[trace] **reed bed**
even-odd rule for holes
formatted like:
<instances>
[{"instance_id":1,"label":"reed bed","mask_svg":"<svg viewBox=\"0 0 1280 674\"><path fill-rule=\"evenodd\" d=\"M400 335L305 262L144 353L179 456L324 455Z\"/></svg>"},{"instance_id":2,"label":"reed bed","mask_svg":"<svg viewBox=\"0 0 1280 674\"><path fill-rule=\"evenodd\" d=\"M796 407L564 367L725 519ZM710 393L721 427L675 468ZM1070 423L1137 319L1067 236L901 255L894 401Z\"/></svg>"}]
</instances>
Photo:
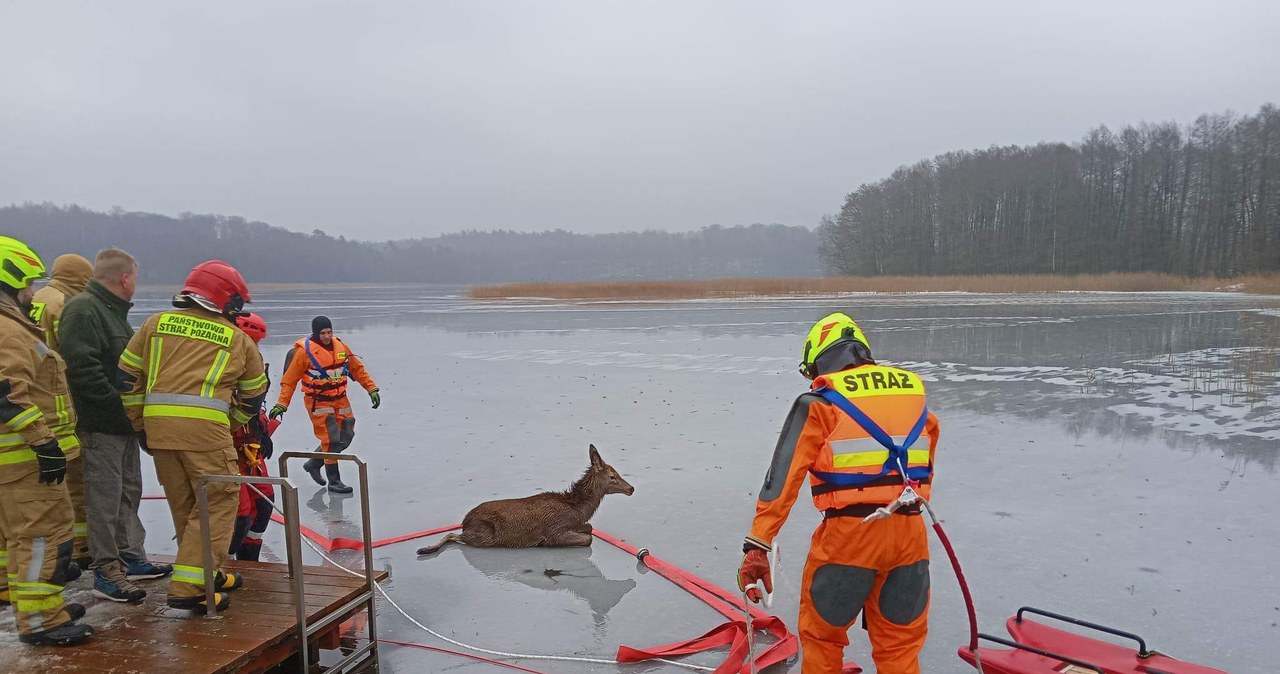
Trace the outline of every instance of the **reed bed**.
<instances>
[{"instance_id":1,"label":"reed bed","mask_svg":"<svg viewBox=\"0 0 1280 674\"><path fill-rule=\"evenodd\" d=\"M466 293L473 299L542 298L565 300L657 300L798 295L825 295L860 292L903 293L958 291L984 293L1023 293L1069 291L1211 291L1280 294L1280 273L1251 275L1232 278L1190 278L1158 273L1110 273L1087 275L1014 275L751 278L701 280L592 282L572 283L515 283L471 286Z\"/></svg>"}]
</instances>

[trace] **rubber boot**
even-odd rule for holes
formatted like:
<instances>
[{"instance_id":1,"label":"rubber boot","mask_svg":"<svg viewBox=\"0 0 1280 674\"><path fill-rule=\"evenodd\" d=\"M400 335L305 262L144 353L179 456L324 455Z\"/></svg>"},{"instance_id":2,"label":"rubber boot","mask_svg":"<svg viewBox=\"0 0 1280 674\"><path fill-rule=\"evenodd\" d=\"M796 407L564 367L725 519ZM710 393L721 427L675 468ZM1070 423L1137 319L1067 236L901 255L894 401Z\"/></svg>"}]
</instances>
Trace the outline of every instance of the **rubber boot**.
<instances>
[{"instance_id":1,"label":"rubber boot","mask_svg":"<svg viewBox=\"0 0 1280 674\"><path fill-rule=\"evenodd\" d=\"M320 469L323 464L323 460L313 458L305 462L303 466L304 470L308 472L316 483L321 486L326 486L326 481L320 474Z\"/></svg>"},{"instance_id":2,"label":"rubber boot","mask_svg":"<svg viewBox=\"0 0 1280 674\"><path fill-rule=\"evenodd\" d=\"M339 464L326 464L325 469L328 480L328 490L333 493L342 494L349 494L353 492L352 488L342 483L339 470Z\"/></svg>"},{"instance_id":3,"label":"rubber boot","mask_svg":"<svg viewBox=\"0 0 1280 674\"><path fill-rule=\"evenodd\" d=\"M69 622L50 629L19 636L19 640L25 644L41 646L71 646L87 640L94 634L94 629L90 626L73 622Z\"/></svg>"}]
</instances>

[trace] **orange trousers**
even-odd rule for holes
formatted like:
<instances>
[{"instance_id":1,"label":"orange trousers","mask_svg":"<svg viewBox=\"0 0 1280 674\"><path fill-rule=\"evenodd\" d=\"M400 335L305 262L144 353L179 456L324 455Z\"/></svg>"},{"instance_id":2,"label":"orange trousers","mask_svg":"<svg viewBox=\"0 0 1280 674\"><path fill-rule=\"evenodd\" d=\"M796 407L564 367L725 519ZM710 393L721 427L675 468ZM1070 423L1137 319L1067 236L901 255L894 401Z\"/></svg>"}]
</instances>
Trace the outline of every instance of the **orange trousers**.
<instances>
[{"instance_id":1,"label":"orange trousers","mask_svg":"<svg viewBox=\"0 0 1280 674\"><path fill-rule=\"evenodd\" d=\"M859 517L837 517L824 520L814 533L803 576L798 631L802 648L802 673L807 674L838 674L842 668L844 648L850 643L847 632L859 614L863 613L877 674L920 674L918 656L926 640L929 597L929 552L926 526L921 516L897 515L863 524Z\"/></svg>"},{"instance_id":2,"label":"orange trousers","mask_svg":"<svg viewBox=\"0 0 1280 674\"><path fill-rule=\"evenodd\" d=\"M344 396L338 400L328 401L313 401L308 398L305 404L310 411L314 435L319 441L318 452L329 453L340 453L349 447L354 437L355 419L348 399ZM324 464L336 464L338 460L326 459Z\"/></svg>"}]
</instances>

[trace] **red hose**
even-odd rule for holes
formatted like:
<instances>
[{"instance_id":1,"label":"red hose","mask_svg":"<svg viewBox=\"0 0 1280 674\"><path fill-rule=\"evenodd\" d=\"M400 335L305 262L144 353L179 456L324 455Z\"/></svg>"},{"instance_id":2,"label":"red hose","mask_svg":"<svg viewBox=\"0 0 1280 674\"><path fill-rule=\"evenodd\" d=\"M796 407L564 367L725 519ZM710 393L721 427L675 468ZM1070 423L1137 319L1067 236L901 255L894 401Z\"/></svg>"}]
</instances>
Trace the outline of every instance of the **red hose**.
<instances>
[{"instance_id":1,"label":"red hose","mask_svg":"<svg viewBox=\"0 0 1280 674\"><path fill-rule=\"evenodd\" d=\"M935 520L932 526L947 553L961 589L968 616L970 635L970 651L976 651L978 647L978 631L975 608L971 593L955 552L950 541L942 527L940 522Z\"/></svg>"}]
</instances>

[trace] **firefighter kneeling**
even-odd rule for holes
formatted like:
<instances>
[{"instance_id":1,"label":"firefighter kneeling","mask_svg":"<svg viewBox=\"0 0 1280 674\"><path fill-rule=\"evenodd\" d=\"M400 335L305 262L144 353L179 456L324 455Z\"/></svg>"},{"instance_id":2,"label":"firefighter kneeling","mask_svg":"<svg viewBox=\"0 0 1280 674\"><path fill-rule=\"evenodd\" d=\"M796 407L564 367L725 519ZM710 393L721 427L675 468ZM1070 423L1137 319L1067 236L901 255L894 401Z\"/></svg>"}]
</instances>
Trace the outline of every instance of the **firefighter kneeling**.
<instances>
[{"instance_id":1,"label":"firefighter kneeling","mask_svg":"<svg viewBox=\"0 0 1280 674\"><path fill-rule=\"evenodd\" d=\"M801 374L813 381L812 390L798 397L782 431L758 501L739 576L740 588L769 578L768 553L808 475L814 504L825 516L815 532L802 578L799 625L804 674L836 674L842 670L843 650L849 644L847 630L862 612L878 674L920 674L918 656L926 638L929 587L927 531L915 499L899 499L914 492L928 499L940 424L926 408L923 382L913 372L875 364L865 336L849 316L836 312L819 321L811 330L802 352ZM747 596L758 601L758 592L752 587ZM903 506L888 514L895 501Z\"/></svg>"},{"instance_id":2,"label":"firefighter kneeling","mask_svg":"<svg viewBox=\"0 0 1280 674\"><path fill-rule=\"evenodd\" d=\"M166 493L178 540L178 552L168 591L169 607L207 612L200 517L195 489L205 475L237 475L237 460L230 429L247 423L260 410L268 387L263 361L251 338L232 323L251 299L247 285L237 270L223 261L207 261L194 268L173 303L177 310L153 314L134 335L120 358L120 368L134 384L124 399L126 410L146 452L152 455L158 477ZM216 482L207 484L211 544L218 560L231 542L238 501L237 484ZM231 603L225 592L242 586L240 575L215 571L217 610L225 609Z\"/></svg>"}]
</instances>

